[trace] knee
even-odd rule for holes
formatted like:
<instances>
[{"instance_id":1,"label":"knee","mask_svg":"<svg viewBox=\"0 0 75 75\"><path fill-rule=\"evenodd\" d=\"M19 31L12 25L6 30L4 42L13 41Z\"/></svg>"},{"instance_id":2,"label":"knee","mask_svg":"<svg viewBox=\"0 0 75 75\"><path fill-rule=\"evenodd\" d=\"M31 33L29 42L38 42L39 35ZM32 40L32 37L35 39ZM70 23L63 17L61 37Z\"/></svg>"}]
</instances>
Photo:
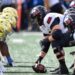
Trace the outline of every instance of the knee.
<instances>
[{"instance_id":1,"label":"knee","mask_svg":"<svg viewBox=\"0 0 75 75\"><path fill-rule=\"evenodd\" d=\"M54 48L54 53L56 56L58 60L59 58L59 60L64 57L65 54L63 48L61 47L56 47L58 48Z\"/></svg>"}]
</instances>

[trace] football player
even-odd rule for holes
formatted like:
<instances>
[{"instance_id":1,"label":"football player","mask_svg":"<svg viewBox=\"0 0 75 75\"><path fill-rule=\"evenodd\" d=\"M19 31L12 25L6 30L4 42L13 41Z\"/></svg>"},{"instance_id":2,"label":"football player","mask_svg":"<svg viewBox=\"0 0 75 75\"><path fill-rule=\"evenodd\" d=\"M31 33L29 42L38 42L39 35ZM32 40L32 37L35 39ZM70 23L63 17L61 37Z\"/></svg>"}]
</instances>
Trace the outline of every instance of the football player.
<instances>
[{"instance_id":1,"label":"football player","mask_svg":"<svg viewBox=\"0 0 75 75\"><path fill-rule=\"evenodd\" d=\"M1 49L2 51L3 47L1 44L2 41L4 41L7 34L8 33L10 33L12 28L11 27L10 23L8 21L7 23L5 19L4 20L0 18L0 50L2 53ZM3 75L3 72L5 72L5 69L1 60L1 55L0 57L0 75ZM6 52L9 53L7 49L6 48ZM5 56L7 57L6 54ZM3 22L4 22L4 23L3 24ZM5 24L6 23L6 26ZM2 46L2 47L1 48L1 46Z\"/></svg>"},{"instance_id":2,"label":"football player","mask_svg":"<svg viewBox=\"0 0 75 75\"><path fill-rule=\"evenodd\" d=\"M4 58L4 59L7 63L9 66L13 66L13 62L12 64L13 61L10 55L8 48L8 46L5 40L6 40L7 35L12 31L11 24L7 21L5 19L1 19L0 17L0 26L1 24L0 29L1 33L0 34L0 49L1 53Z\"/></svg>"},{"instance_id":3,"label":"football player","mask_svg":"<svg viewBox=\"0 0 75 75\"><path fill-rule=\"evenodd\" d=\"M64 74L68 74L69 72L66 65L65 60L65 53L63 49L63 47L72 46L71 42L69 41L74 40L74 38L69 31L67 27L65 27L64 23L63 19L64 21L64 15L56 13L47 13L47 12L43 6L37 6L32 9L30 14L31 20L32 21L38 24L39 27L42 32L43 32L44 38L40 43L41 43L42 49L40 54L36 62L35 61L35 65L32 67L35 72L37 72L37 70L36 65L40 63L41 63L41 61L45 56L48 51L50 44L51 42L54 53L56 56L58 60L60 68L59 66L59 69L61 69L57 72L55 73L60 74L58 73Z\"/></svg>"},{"instance_id":4,"label":"football player","mask_svg":"<svg viewBox=\"0 0 75 75\"><path fill-rule=\"evenodd\" d=\"M64 21L66 28L67 26L70 31L71 33L72 31L72 34L75 34L75 1L73 0L70 4L70 8L66 10L64 14L65 14L65 15ZM74 55L74 68L73 75L75 75L75 51L71 53L73 54L71 55ZM75 44L75 41L72 42ZM75 35L74 35L74 36L75 36Z\"/></svg>"},{"instance_id":5,"label":"football player","mask_svg":"<svg viewBox=\"0 0 75 75\"><path fill-rule=\"evenodd\" d=\"M4 28L5 26L5 32L4 32L0 35L2 36L0 41L0 47L2 56L4 56L5 61L7 61L8 66L14 66L13 61L10 55L9 51L8 46L5 40L6 40L8 34L13 31L12 29L16 27L17 17L17 13L16 9L15 9L11 7L6 7L5 9L4 7L0 20L0 26L1 24ZM9 10L11 11L6 11ZM11 12L12 10L12 14ZM6 9L8 10L5 10ZM15 11L14 12L14 10L15 10ZM2 34L3 34L4 35L2 35Z\"/></svg>"}]
</instances>

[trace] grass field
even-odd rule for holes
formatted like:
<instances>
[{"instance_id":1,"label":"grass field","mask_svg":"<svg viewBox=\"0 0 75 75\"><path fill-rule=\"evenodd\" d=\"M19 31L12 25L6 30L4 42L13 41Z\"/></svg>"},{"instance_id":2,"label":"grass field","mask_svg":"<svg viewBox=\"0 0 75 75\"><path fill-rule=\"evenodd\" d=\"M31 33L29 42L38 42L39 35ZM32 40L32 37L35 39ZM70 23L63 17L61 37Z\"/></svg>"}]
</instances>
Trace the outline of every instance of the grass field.
<instances>
[{"instance_id":1,"label":"grass field","mask_svg":"<svg viewBox=\"0 0 75 75\"><path fill-rule=\"evenodd\" d=\"M5 71L4 75L39 75L33 71L31 67L34 63L35 61L38 57L39 51L40 53L41 48L39 44L39 42L42 38L42 33L38 32L33 32L35 33L31 32L26 32L28 33L24 32L18 32L20 33L15 33L10 36L8 40L7 38L7 42L9 46L10 52L11 55L15 63L15 66L13 67L6 67L6 73ZM48 71L46 74L38 74L41 75L52 75L49 71L53 69L58 67L58 63L54 54L53 53L52 49L50 48L48 53L42 62L42 65L43 63L46 67ZM66 61L68 68L69 68L73 61L73 57L69 54L71 51L75 50L75 47L71 47L73 48L64 48L66 57ZM69 69L70 72L73 70Z\"/></svg>"}]
</instances>

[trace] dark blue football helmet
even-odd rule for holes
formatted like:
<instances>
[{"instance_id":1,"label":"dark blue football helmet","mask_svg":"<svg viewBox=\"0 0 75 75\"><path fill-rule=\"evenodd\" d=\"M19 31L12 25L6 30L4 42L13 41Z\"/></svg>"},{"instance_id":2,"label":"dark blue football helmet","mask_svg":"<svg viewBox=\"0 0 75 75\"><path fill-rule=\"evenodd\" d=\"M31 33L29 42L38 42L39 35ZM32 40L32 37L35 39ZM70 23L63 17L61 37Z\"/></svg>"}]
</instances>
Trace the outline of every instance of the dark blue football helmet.
<instances>
[{"instance_id":1,"label":"dark blue football helmet","mask_svg":"<svg viewBox=\"0 0 75 75\"><path fill-rule=\"evenodd\" d=\"M39 25L42 25L43 19L45 16L47 12L47 11L44 6L43 6L40 5L35 7L31 10L30 15L30 19L34 21L33 22L36 20Z\"/></svg>"}]
</instances>

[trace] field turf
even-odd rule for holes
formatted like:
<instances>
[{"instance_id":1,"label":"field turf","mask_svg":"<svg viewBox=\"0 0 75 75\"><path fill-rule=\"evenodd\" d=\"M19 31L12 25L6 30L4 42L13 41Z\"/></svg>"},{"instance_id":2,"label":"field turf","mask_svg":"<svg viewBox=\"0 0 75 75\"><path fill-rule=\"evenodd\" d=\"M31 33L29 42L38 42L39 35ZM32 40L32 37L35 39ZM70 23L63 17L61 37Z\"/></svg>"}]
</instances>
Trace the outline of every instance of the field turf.
<instances>
[{"instance_id":1,"label":"field turf","mask_svg":"<svg viewBox=\"0 0 75 75\"><path fill-rule=\"evenodd\" d=\"M6 73L5 71L4 75L54 75L50 73L50 70L57 68L59 65L57 60L55 56L51 47L50 48L48 53L42 62L42 64L43 64L45 65L47 69L47 73L45 74L36 73L32 70L32 66L37 58L38 58L38 55L41 50L41 48L39 44L39 42L43 37L41 32L21 32L17 33L14 33L10 36L7 38L7 41L9 48L10 53L15 63L15 66L13 67L6 67ZM68 48L64 48L66 59L65 57L66 63L68 67L69 68L73 62L73 58L74 60L73 56L70 55L70 52L75 50L75 47L72 47ZM72 69L69 69L70 72L72 72Z\"/></svg>"}]
</instances>

